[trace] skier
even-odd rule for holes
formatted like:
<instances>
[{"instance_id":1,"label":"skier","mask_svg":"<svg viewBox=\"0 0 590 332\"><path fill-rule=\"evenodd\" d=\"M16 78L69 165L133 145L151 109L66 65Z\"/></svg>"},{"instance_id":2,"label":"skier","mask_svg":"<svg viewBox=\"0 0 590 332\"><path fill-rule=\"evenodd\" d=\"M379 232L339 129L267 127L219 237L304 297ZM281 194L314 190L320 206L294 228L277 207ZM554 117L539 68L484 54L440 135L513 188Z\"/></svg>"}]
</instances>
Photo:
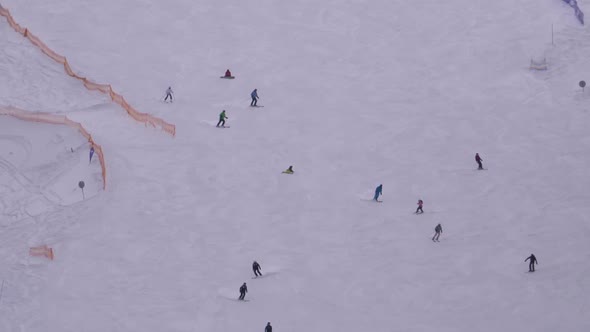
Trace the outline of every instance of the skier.
<instances>
[{"instance_id":1,"label":"skier","mask_svg":"<svg viewBox=\"0 0 590 332\"><path fill-rule=\"evenodd\" d=\"M529 272L534 272L535 270L534 264L538 264L536 257L535 258L534 254L531 254L526 260L525 258L525 263L527 260L531 260L529 262Z\"/></svg>"},{"instance_id":2,"label":"skier","mask_svg":"<svg viewBox=\"0 0 590 332\"><path fill-rule=\"evenodd\" d=\"M418 206L415 213L418 214L418 212L423 213L423 201L420 199L419 199L417 204Z\"/></svg>"},{"instance_id":3,"label":"skier","mask_svg":"<svg viewBox=\"0 0 590 332\"><path fill-rule=\"evenodd\" d=\"M165 101L167 101L168 98L170 98L170 102L174 101L173 100L173 95L172 97L173 92L171 88L172 87L168 87L168 89L166 91L166 96L164 100Z\"/></svg>"},{"instance_id":4,"label":"skier","mask_svg":"<svg viewBox=\"0 0 590 332\"><path fill-rule=\"evenodd\" d=\"M480 170L484 169L483 168L482 162L484 160L480 157L478 153L476 153L475 158L475 159L478 164L478 169Z\"/></svg>"},{"instance_id":5,"label":"skier","mask_svg":"<svg viewBox=\"0 0 590 332\"><path fill-rule=\"evenodd\" d=\"M245 281L242 286L239 289L240 295L239 300L244 300L244 298L247 292L247 287Z\"/></svg>"},{"instance_id":6,"label":"skier","mask_svg":"<svg viewBox=\"0 0 590 332\"><path fill-rule=\"evenodd\" d=\"M289 166L289 168L281 173L288 174L293 174L294 172L292 168L294 167L292 166Z\"/></svg>"},{"instance_id":7,"label":"skier","mask_svg":"<svg viewBox=\"0 0 590 332\"><path fill-rule=\"evenodd\" d=\"M270 322L268 322L265 328L265 332L272 332L272 327Z\"/></svg>"},{"instance_id":8,"label":"skier","mask_svg":"<svg viewBox=\"0 0 590 332\"><path fill-rule=\"evenodd\" d=\"M440 242L439 239L440 234L443 232L441 224L439 223L435 228L435 235L433 236L432 241L435 241Z\"/></svg>"},{"instance_id":9,"label":"skier","mask_svg":"<svg viewBox=\"0 0 590 332\"><path fill-rule=\"evenodd\" d=\"M89 154L89 163L91 163L92 158L95 151L94 147L91 147Z\"/></svg>"},{"instance_id":10,"label":"skier","mask_svg":"<svg viewBox=\"0 0 590 332\"><path fill-rule=\"evenodd\" d=\"M225 110L224 110L220 113L219 117L219 121L216 127L220 127L220 123L221 125L221 127L225 127L225 119L229 119L228 118L225 113Z\"/></svg>"},{"instance_id":11,"label":"skier","mask_svg":"<svg viewBox=\"0 0 590 332\"><path fill-rule=\"evenodd\" d=\"M378 201L379 194L380 195L382 195L382 184L380 184L375 190L374 201Z\"/></svg>"},{"instance_id":12,"label":"skier","mask_svg":"<svg viewBox=\"0 0 590 332\"><path fill-rule=\"evenodd\" d=\"M224 76L225 78L229 78L232 77L231 73L229 69L227 69Z\"/></svg>"},{"instance_id":13,"label":"skier","mask_svg":"<svg viewBox=\"0 0 590 332\"><path fill-rule=\"evenodd\" d=\"M253 271L255 275L255 277L262 276L261 271L260 273L261 267L258 262L254 261L252 267Z\"/></svg>"},{"instance_id":14,"label":"skier","mask_svg":"<svg viewBox=\"0 0 590 332\"><path fill-rule=\"evenodd\" d=\"M251 94L252 101L250 106L257 106L257 101L259 98L258 94L257 93L257 89L254 89Z\"/></svg>"}]
</instances>

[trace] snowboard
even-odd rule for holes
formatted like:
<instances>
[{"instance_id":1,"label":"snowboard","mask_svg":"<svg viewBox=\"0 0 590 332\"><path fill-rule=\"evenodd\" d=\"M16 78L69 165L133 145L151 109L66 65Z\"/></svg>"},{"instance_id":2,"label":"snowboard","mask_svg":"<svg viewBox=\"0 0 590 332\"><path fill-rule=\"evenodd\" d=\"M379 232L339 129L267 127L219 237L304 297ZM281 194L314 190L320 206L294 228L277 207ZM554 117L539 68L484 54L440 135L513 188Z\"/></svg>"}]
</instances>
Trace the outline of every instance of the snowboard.
<instances>
[{"instance_id":1,"label":"snowboard","mask_svg":"<svg viewBox=\"0 0 590 332\"><path fill-rule=\"evenodd\" d=\"M261 108L265 106L261 105L250 105L250 107L257 108Z\"/></svg>"},{"instance_id":2,"label":"snowboard","mask_svg":"<svg viewBox=\"0 0 590 332\"><path fill-rule=\"evenodd\" d=\"M216 128L230 128L230 126L219 126L217 127L216 125Z\"/></svg>"},{"instance_id":3,"label":"snowboard","mask_svg":"<svg viewBox=\"0 0 590 332\"><path fill-rule=\"evenodd\" d=\"M219 77L222 79L233 79L236 77L234 76L228 76L230 77L224 76Z\"/></svg>"},{"instance_id":4,"label":"snowboard","mask_svg":"<svg viewBox=\"0 0 590 332\"><path fill-rule=\"evenodd\" d=\"M374 199L360 199L363 201L374 202L381 203L384 201L378 201L380 200L375 201Z\"/></svg>"}]
</instances>

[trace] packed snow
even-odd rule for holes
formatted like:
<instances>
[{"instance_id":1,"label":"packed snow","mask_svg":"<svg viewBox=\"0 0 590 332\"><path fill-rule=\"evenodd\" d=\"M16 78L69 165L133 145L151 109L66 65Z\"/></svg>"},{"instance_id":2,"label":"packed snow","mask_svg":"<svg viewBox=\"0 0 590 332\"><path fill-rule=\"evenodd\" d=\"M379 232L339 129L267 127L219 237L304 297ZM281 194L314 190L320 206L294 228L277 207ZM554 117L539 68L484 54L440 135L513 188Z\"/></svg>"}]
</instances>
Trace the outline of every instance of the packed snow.
<instances>
[{"instance_id":1,"label":"packed snow","mask_svg":"<svg viewBox=\"0 0 590 332\"><path fill-rule=\"evenodd\" d=\"M89 91L1 20L0 25L0 106L63 114L83 125L103 148L107 167L107 188L103 191L99 162L88 163L88 143L77 131L64 126L34 123L0 115L0 331L20 332L191 331L262 331L269 321L276 332L319 331L589 331L586 313L590 311L589 221L590 181L586 167L590 159L589 111L590 91L582 91L577 82L590 79L590 35L565 2L557 0L438 0L410 1L386 0L198 1L108 0L1 0L1 5L55 51L66 56L75 71L97 82L110 84L136 108L176 124L176 136L139 124L101 93ZM29 256L28 248L41 244L54 248L55 260ZM547 71L529 70L530 59L547 59ZM262 108L249 108L250 92L257 87ZM526 259L533 252L538 259L537 271L529 274ZM226 110L228 129L215 128L221 110ZM383 184L382 204L370 201L378 184ZM237 300L241 283L248 283L247 303ZM252 261L261 263L263 277L253 279ZM443 226L440 242L431 241L436 224ZM163 101L168 85L175 91L172 104ZM486 170L478 171L474 153L480 153ZM424 200L424 214L414 214L419 199ZM219 79L230 68L235 80ZM590 1L578 0L581 9L590 8ZM76 184L85 180L85 198ZM294 174L281 173L292 164Z\"/></svg>"}]
</instances>

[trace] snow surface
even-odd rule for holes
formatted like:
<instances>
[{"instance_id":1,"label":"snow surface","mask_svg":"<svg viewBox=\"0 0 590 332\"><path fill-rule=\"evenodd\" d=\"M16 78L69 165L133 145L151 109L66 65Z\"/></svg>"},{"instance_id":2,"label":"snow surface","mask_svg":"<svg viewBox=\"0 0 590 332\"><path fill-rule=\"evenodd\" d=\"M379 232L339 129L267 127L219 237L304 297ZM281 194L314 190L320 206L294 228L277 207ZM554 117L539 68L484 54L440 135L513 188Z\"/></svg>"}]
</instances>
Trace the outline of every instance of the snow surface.
<instances>
[{"instance_id":1,"label":"snow surface","mask_svg":"<svg viewBox=\"0 0 590 332\"><path fill-rule=\"evenodd\" d=\"M140 111L151 113L178 125L176 138L137 123L102 95L87 91L3 22L0 26L0 103L28 110L64 113L85 126L104 150L107 166L107 190L81 203L68 193L74 179L85 173L100 187L99 166L86 164L87 150L82 137L66 128L0 117L0 157L29 158L30 165L13 164L32 179L63 169L66 175L53 181L68 202L60 204L36 192L1 190L0 241L0 278L4 282L0 304L0 331L38 332L117 331L261 331L269 320L277 331L588 331L590 304L588 224L589 95L576 85L590 73L588 28L578 24L568 5L559 0L459 0L437 1L355 0L228 1L74 0L2 0L18 21L67 58L74 70L101 83L109 83ZM55 261L28 257L28 247L43 244L54 248ZM530 59L547 58L549 71L535 72L528 69ZM0 168L0 188L18 188L4 168ZM538 271L531 275L524 260L532 252L539 258ZM222 109L227 110L229 130L213 128ZM249 108L249 92L258 87L262 108ZM384 184L383 204L369 202L375 186ZM260 261L265 277L252 280L251 262ZM241 283L249 283L248 303L236 301ZM429 241L437 222L444 226L440 244ZM177 99L172 104L160 101L171 84ZM479 152L488 171L475 171L474 153ZM424 199L424 215L413 215L418 198ZM218 79L229 67L236 80ZM79 148L73 156L63 149L69 144ZM296 174L280 174L291 164ZM10 211L36 211L15 217ZM579 0L582 11L590 4ZM553 23L555 42L550 44Z\"/></svg>"}]
</instances>

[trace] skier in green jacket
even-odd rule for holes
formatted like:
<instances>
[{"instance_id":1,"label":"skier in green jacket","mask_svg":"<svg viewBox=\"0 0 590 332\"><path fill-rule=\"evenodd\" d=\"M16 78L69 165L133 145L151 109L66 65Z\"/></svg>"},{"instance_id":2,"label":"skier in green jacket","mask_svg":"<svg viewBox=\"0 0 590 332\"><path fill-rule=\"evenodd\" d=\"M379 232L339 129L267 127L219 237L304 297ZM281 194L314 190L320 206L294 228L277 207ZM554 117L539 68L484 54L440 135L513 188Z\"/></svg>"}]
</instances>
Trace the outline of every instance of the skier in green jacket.
<instances>
[{"instance_id":1,"label":"skier in green jacket","mask_svg":"<svg viewBox=\"0 0 590 332\"><path fill-rule=\"evenodd\" d=\"M228 118L226 115L225 110L224 110L220 113L219 117L219 121L216 127L220 127L221 124L221 127L225 127L225 119L229 119Z\"/></svg>"}]
</instances>

